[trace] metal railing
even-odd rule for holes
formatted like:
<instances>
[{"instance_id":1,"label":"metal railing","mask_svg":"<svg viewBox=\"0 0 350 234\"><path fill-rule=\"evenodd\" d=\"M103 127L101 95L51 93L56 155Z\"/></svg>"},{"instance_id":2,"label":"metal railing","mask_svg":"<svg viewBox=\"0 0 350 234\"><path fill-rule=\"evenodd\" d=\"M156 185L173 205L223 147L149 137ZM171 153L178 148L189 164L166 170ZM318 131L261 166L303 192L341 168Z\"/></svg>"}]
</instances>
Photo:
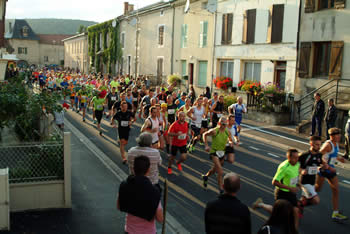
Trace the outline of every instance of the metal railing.
<instances>
[{"instance_id":1,"label":"metal railing","mask_svg":"<svg viewBox=\"0 0 350 234\"><path fill-rule=\"evenodd\" d=\"M0 145L0 168L4 168L8 167L10 172L9 179L10 183L37 182L43 181L62 180L64 179L64 147L63 142L59 141L60 142L51 142L37 143L39 142L10 145Z\"/></svg>"}]
</instances>

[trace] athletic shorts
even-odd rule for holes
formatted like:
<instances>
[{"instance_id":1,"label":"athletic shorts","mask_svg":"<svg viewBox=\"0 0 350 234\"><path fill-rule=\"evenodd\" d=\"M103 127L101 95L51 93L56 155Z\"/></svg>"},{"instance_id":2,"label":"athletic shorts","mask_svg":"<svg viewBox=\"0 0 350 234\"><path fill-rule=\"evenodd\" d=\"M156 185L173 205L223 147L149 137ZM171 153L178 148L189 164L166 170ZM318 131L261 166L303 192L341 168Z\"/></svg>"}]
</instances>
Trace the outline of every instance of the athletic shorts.
<instances>
[{"instance_id":1,"label":"athletic shorts","mask_svg":"<svg viewBox=\"0 0 350 234\"><path fill-rule=\"evenodd\" d=\"M80 107L82 108L86 108L86 102L82 103L80 103Z\"/></svg>"},{"instance_id":2,"label":"athletic shorts","mask_svg":"<svg viewBox=\"0 0 350 234\"><path fill-rule=\"evenodd\" d=\"M113 103L109 104L108 105L108 110L111 110L113 106Z\"/></svg>"},{"instance_id":3,"label":"athletic shorts","mask_svg":"<svg viewBox=\"0 0 350 234\"><path fill-rule=\"evenodd\" d=\"M317 194L316 190L315 189L315 185L307 184L302 184L302 188L301 186L302 192L302 196L304 196L308 199L310 199L316 196Z\"/></svg>"},{"instance_id":4,"label":"athletic shorts","mask_svg":"<svg viewBox=\"0 0 350 234\"><path fill-rule=\"evenodd\" d=\"M78 103L79 99L76 95L75 98L75 102Z\"/></svg>"},{"instance_id":5,"label":"athletic shorts","mask_svg":"<svg viewBox=\"0 0 350 234\"><path fill-rule=\"evenodd\" d=\"M235 152L234 148L228 145L228 146L225 147L225 154L228 154L235 153Z\"/></svg>"},{"instance_id":6,"label":"athletic shorts","mask_svg":"<svg viewBox=\"0 0 350 234\"><path fill-rule=\"evenodd\" d=\"M274 193L275 197L275 199L276 201L280 199L283 199L288 201L295 207L297 207L298 203L297 205L297 197L295 193L283 191L279 189L276 188Z\"/></svg>"},{"instance_id":7,"label":"athletic shorts","mask_svg":"<svg viewBox=\"0 0 350 234\"><path fill-rule=\"evenodd\" d=\"M202 120L202 128L208 128L208 120Z\"/></svg>"},{"instance_id":8,"label":"athletic shorts","mask_svg":"<svg viewBox=\"0 0 350 234\"><path fill-rule=\"evenodd\" d=\"M98 123L101 123L101 121L103 114L103 110L95 110L95 116L97 120Z\"/></svg>"},{"instance_id":9,"label":"athletic shorts","mask_svg":"<svg viewBox=\"0 0 350 234\"><path fill-rule=\"evenodd\" d=\"M196 136L200 135L200 130L202 130L194 125L191 125L191 128L194 133L194 136Z\"/></svg>"},{"instance_id":10,"label":"athletic shorts","mask_svg":"<svg viewBox=\"0 0 350 234\"><path fill-rule=\"evenodd\" d=\"M319 176L324 177L328 179L333 179L336 175L337 177L337 174L329 171L330 170L320 170L318 174Z\"/></svg>"},{"instance_id":11,"label":"athletic shorts","mask_svg":"<svg viewBox=\"0 0 350 234\"><path fill-rule=\"evenodd\" d=\"M71 101L72 100L75 100L75 96L70 96Z\"/></svg>"},{"instance_id":12,"label":"athletic shorts","mask_svg":"<svg viewBox=\"0 0 350 234\"><path fill-rule=\"evenodd\" d=\"M237 125L241 125L242 119L242 117L235 117L235 121Z\"/></svg>"},{"instance_id":13,"label":"athletic shorts","mask_svg":"<svg viewBox=\"0 0 350 234\"><path fill-rule=\"evenodd\" d=\"M118 134L120 139L124 139L124 140L128 141L129 137L129 133L130 129L129 128L125 128L119 127L118 130Z\"/></svg>"},{"instance_id":14,"label":"athletic shorts","mask_svg":"<svg viewBox=\"0 0 350 234\"><path fill-rule=\"evenodd\" d=\"M133 105L137 108L138 106L138 102L136 101L132 103L134 104Z\"/></svg>"},{"instance_id":15,"label":"athletic shorts","mask_svg":"<svg viewBox=\"0 0 350 234\"><path fill-rule=\"evenodd\" d=\"M176 156L177 155L177 151L181 152L180 153L180 154L184 154L188 152L187 151L186 145L184 146L177 146L171 145L171 154L172 156Z\"/></svg>"}]
</instances>

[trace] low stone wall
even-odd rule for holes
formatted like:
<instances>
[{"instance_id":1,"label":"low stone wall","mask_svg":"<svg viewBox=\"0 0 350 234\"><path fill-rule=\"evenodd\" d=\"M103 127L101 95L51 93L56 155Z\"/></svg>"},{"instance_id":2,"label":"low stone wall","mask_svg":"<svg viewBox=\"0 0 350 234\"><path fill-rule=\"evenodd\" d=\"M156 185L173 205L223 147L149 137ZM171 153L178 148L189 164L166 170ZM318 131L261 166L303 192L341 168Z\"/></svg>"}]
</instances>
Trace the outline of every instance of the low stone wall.
<instances>
[{"instance_id":1,"label":"low stone wall","mask_svg":"<svg viewBox=\"0 0 350 234\"><path fill-rule=\"evenodd\" d=\"M259 122L263 122L268 124L277 125L286 125L290 124L291 121L290 117L290 113L285 113L269 112L260 112L253 110L248 110L248 113L244 114L244 115L243 119L247 119Z\"/></svg>"}]
</instances>

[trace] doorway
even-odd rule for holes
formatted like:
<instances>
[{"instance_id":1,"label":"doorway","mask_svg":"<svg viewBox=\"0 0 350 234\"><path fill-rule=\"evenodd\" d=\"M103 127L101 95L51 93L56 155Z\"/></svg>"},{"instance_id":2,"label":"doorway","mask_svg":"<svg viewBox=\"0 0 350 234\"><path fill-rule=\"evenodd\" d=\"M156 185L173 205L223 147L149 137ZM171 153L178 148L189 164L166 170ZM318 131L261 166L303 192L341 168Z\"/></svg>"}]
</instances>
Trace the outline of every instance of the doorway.
<instances>
[{"instance_id":1,"label":"doorway","mask_svg":"<svg viewBox=\"0 0 350 234\"><path fill-rule=\"evenodd\" d=\"M285 90L286 72L286 61L276 61L275 64L275 73L274 82L281 90Z\"/></svg>"},{"instance_id":2,"label":"doorway","mask_svg":"<svg viewBox=\"0 0 350 234\"><path fill-rule=\"evenodd\" d=\"M189 77L189 86L192 85L193 85L193 80L194 76L193 78L194 70L194 65L193 63L189 63L188 75Z\"/></svg>"}]
</instances>

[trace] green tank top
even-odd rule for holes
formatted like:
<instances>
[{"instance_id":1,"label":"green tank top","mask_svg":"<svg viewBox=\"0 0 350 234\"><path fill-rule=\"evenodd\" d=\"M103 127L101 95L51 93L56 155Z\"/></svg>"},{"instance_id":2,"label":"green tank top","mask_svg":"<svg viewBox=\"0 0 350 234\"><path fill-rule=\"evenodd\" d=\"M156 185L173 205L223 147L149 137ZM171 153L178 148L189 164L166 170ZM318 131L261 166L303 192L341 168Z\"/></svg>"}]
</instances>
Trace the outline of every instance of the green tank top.
<instances>
[{"instance_id":1,"label":"green tank top","mask_svg":"<svg viewBox=\"0 0 350 234\"><path fill-rule=\"evenodd\" d=\"M212 145L210 153L214 153L217 151L224 151L228 140L229 134L228 129L227 131L227 127L224 132L221 132L218 127L216 130L216 135L212 137Z\"/></svg>"}]
</instances>

